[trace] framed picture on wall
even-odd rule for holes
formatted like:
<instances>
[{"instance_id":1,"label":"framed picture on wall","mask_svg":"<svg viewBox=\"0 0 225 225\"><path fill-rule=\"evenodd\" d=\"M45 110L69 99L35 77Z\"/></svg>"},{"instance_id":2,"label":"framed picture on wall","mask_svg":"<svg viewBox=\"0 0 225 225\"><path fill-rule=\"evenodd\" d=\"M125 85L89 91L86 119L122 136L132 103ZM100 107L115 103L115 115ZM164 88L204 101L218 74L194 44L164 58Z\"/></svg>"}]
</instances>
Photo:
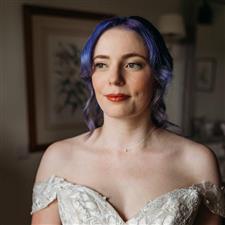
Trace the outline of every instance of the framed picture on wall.
<instances>
[{"instance_id":1,"label":"framed picture on wall","mask_svg":"<svg viewBox=\"0 0 225 225\"><path fill-rule=\"evenodd\" d=\"M199 91L204 91L209 92L213 91L215 83L216 75L216 60L213 58L198 58L196 62L196 90Z\"/></svg>"},{"instance_id":2,"label":"framed picture on wall","mask_svg":"<svg viewBox=\"0 0 225 225\"><path fill-rule=\"evenodd\" d=\"M86 88L79 75L80 59L80 53L82 48L88 37L93 30L97 23L103 19L112 17L112 15L54 8L50 8L31 5L23 5L24 31L25 54L27 86L28 113L29 135L29 151L33 152L43 150L51 143L64 138L71 137L88 130L83 118L82 109L87 99L87 93Z\"/></svg>"}]
</instances>

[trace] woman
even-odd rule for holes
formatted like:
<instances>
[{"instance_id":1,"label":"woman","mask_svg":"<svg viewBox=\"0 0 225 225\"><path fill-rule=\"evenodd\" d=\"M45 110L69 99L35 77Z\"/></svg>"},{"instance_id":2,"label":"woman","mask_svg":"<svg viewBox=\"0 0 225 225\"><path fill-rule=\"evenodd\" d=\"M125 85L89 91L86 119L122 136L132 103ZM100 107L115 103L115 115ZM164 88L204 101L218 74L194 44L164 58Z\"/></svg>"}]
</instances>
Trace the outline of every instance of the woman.
<instances>
[{"instance_id":1,"label":"woman","mask_svg":"<svg viewBox=\"0 0 225 225\"><path fill-rule=\"evenodd\" d=\"M98 25L84 47L81 57L81 76L86 82L91 95L83 112L90 131L81 135L55 143L49 147L43 156L37 173L33 196L32 224L126 224L187 225L195 223L199 225L219 225L219 214L225 217L224 206L224 193L219 187L220 181L216 159L210 150L203 146L166 130L168 125L163 98L164 93L172 74L172 59L160 34L152 24L140 17L116 17L102 22Z\"/></svg>"}]
</instances>

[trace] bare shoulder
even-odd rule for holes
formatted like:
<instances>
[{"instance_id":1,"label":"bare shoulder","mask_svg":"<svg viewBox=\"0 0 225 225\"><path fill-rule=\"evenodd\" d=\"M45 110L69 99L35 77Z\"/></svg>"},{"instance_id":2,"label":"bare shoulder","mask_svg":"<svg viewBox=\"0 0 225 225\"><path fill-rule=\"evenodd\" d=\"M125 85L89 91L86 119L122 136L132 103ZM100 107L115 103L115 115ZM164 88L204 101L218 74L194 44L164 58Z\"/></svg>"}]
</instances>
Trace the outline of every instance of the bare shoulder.
<instances>
[{"instance_id":1,"label":"bare shoulder","mask_svg":"<svg viewBox=\"0 0 225 225\"><path fill-rule=\"evenodd\" d=\"M186 176L190 178L190 182L197 183L204 181L209 181L213 183L220 183L220 177L218 163L217 159L213 151L206 146L202 144L196 142L184 137L171 132L166 132L166 134L168 141L173 148L179 154L176 154L176 160L180 170L183 170Z\"/></svg>"},{"instance_id":2,"label":"bare shoulder","mask_svg":"<svg viewBox=\"0 0 225 225\"><path fill-rule=\"evenodd\" d=\"M186 164L190 167L188 167L195 180L195 184L203 181L209 181L216 184L220 183L220 178L218 162L216 157L214 153L211 149L204 145L187 139L187 143L184 147L184 158L187 163Z\"/></svg>"},{"instance_id":3,"label":"bare shoulder","mask_svg":"<svg viewBox=\"0 0 225 225\"><path fill-rule=\"evenodd\" d=\"M59 176L64 173L67 168L68 163L74 158L74 156L79 149L83 141L87 136L89 132L88 132L81 134L72 138L70 138L58 141L50 145L45 151L42 156L36 176L36 182L43 181L49 178L50 176L55 175L59 175Z\"/></svg>"}]
</instances>

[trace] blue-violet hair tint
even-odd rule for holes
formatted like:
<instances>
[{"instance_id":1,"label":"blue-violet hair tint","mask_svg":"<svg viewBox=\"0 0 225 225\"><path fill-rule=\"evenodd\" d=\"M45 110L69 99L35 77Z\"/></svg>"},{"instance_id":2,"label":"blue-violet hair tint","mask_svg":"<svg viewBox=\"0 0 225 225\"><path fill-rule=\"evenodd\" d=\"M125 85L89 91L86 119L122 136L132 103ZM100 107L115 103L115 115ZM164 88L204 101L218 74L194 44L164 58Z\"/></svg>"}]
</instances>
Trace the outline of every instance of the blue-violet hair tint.
<instances>
[{"instance_id":1,"label":"blue-violet hair tint","mask_svg":"<svg viewBox=\"0 0 225 225\"><path fill-rule=\"evenodd\" d=\"M83 110L84 117L88 127L91 132L96 128L101 126L103 122L103 113L97 102L92 84L92 60L95 47L98 40L103 33L111 28L120 27L134 31L140 35L144 41L146 47L148 51L148 60L150 65L153 72L153 78L154 82L153 87L153 94L151 102L151 114L150 116L152 121L156 127L165 127L170 123L167 119L166 108L164 100L164 95L167 87L172 77L173 64L173 60L170 54L160 33L150 22L143 18L138 16L132 16L128 17L114 17L103 21L98 24L93 32L87 41L82 51L81 56L81 77L84 81L86 83L89 94L89 97Z\"/></svg>"}]
</instances>

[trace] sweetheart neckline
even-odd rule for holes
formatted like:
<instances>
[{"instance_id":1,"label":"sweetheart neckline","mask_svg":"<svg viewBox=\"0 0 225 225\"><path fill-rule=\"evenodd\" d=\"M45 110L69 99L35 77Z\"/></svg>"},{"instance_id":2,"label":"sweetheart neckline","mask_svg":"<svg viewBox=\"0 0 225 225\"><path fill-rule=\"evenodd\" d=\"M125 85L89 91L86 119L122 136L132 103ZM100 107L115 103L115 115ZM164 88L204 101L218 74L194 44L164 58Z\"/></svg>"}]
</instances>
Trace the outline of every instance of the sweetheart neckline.
<instances>
[{"instance_id":1,"label":"sweetheart neckline","mask_svg":"<svg viewBox=\"0 0 225 225\"><path fill-rule=\"evenodd\" d=\"M179 187L167 192L160 195L150 200L147 200L143 206L132 216L129 218L125 220L123 218L120 214L118 210L107 200L107 196L104 195L100 192L93 188L86 185L78 184L68 180L67 179L56 175L52 175L50 178L45 181L41 181L36 183L36 185L40 185L39 184L45 183L49 180L53 180L55 178L68 184L69 184L74 187L78 187L83 188L90 192L99 197L99 199L105 203L106 203L107 207L107 209L108 207L122 223L123 224L128 225L131 221L135 219L151 204L161 199L162 198L174 193L175 193L181 190L188 191L188 190L197 191L196 187L195 189L194 187L200 184L203 184L208 182L211 183L208 181L203 181L199 183L190 185L191 186L183 187Z\"/></svg>"},{"instance_id":2,"label":"sweetheart neckline","mask_svg":"<svg viewBox=\"0 0 225 225\"><path fill-rule=\"evenodd\" d=\"M186 187L176 188L172 190L158 196L150 200L147 200L143 205L141 208L139 208L135 214L129 218L125 220L123 218L119 212L112 203L107 200L108 198L104 195L94 189L84 185L74 184L64 180L66 182L70 183L71 185L83 188L90 192L91 192L95 195L99 196L99 199L108 205L106 206L111 209L114 214L116 214L116 215L123 224L127 225L133 220L134 220L140 216L143 211L151 204L152 204L157 201L158 201L163 198L164 198L169 195L170 195L182 190L185 191L193 190L191 191L198 191L195 189L193 189L193 185Z\"/></svg>"}]
</instances>

